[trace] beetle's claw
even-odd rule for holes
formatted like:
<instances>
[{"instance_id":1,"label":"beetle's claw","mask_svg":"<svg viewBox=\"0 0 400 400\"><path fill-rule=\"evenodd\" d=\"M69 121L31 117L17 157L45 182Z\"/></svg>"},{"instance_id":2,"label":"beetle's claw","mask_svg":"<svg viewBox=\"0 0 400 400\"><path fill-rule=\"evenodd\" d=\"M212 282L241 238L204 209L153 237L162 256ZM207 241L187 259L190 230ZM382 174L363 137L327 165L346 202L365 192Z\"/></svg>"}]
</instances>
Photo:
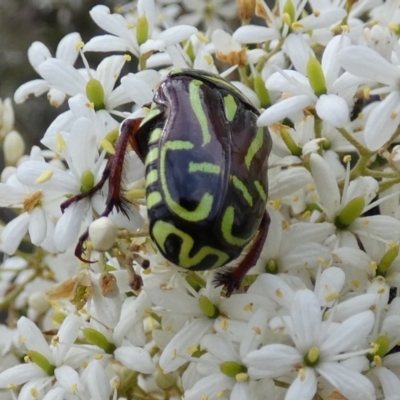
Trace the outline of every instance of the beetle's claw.
<instances>
[{"instance_id":1,"label":"beetle's claw","mask_svg":"<svg viewBox=\"0 0 400 400\"><path fill-rule=\"evenodd\" d=\"M83 258L84 253L85 255L86 248L84 244L88 237L89 235L87 230L85 233L81 235L78 241L78 243L75 249L75 256L81 261L87 264L90 263L94 263L98 261L94 261Z\"/></svg>"},{"instance_id":2,"label":"beetle's claw","mask_svg":"<svg viewBox=\"0 0 400 400\"><path fill-rule=\"evenodd\" d=\"M215 277L213 281L216 287L223 286L226 291L226 297L230 297L234 290L238 290L240 287L242 279L241 277L237 278L236 270L237 268L232 267L230 268L226 268L222 271L216 272Z\"/></svg>"}]
</instances>

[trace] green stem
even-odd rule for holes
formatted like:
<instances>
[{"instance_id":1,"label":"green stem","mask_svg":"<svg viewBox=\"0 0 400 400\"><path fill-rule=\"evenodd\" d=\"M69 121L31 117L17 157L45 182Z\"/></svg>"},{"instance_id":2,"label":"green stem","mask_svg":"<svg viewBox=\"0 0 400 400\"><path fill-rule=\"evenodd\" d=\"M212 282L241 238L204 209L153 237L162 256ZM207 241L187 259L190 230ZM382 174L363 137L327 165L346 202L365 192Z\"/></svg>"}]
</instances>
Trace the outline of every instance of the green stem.
<instances>
[{"instance_id":1,"label":"green stem","mask_svg":"<svg viewBox=\"0 0 400 400\"><path fill-rule=\"evenodd\" d=\"M374 153L364 146L357 140L344 128L337 128L337 129L347 141L355 147L361 155L367 155L371 157Z\"/></svg>"},{"instance_id":2,"label":"green stem","mask_svg":"<svg viewBox=\"0 0 400 400\"><path fill-rule=\"evenodd\" d=\"M354 167L351 171L350 175L350 179L353 180L360 176L362 176L366 175L367 166L370 160L371 156L369 155L364 155L359 158L359 159Z\"/></svg>"},{"instance_id":3,"label":"green stem","mask_svg":"<svg viewBox=\"0 0 400 400\"><path fill-rule=\"evenodd\" d=\"M377 171L366 168L365 173L365 175L370 176L376 178L395 179L396 179L399 177L399 173L397 172L391 172Z\"/></svg>"},{"instance_id":4,"label":"green stem","mask_svg":"<svg viewBox=\"0 0 400 400\"><path fill-rule=\"evenodd\" d=\"M260 58L260 59L257 64L256 68L257 72L261 72L264 66L267 62L272 56L280 51L283 45L284 41L283 39L280 39L278 43L275 47L274 49L264 56Z\"/></svg>"},{"instance_id":5,"label":"green stem","mask_svg":"<svg viewBox=\"0 0 400 400\"><path fill-rule=\"evenodd\" d=\"M5 296L3 301L1 302L0 303L0 311L1 311L9 307L12 302L20 295L25 288L26 285L31 282L35 279L40 275L40 271L38 271L34 273L28 278L23 282L17 286L10 292Z\"/></svg>"},{"instance_id":6,"label":"green stem","mask_svg":"<svg viewBox=\"0 0 400 400\"><path fill-rule=\"evenodd\" d=\"M383 192L391 188L392 186L400 183L400 178L396 178L398 179L394 179L382 182L379 183L379 193Z\"/></svg>"},{"instance_id":7,"label":"green stem","mask_svg":"<svg viewBox=\"0 0 400 400\"><path fill-rule=\"evenodd\" d=\"M240 66L238 70L239 70L240 79L242 83L249 87L253 86L252 85L251 81L247 75L246 71L246 67L242 66Z\"/></svg>"},{"instance_id":8,"label":"green stem","mask_svg":"<svg viewBox=\"0 0 400 400\"><path fill-rule=\"evenodd\" d=\"M141 57L140 55L139 60L140 71L142 71L146 70L147 64L147 59L142 56Z\"/></svg>"},{"instance_id":9,"label":"green stem","mask_svg":"<svg viewBox=\"0 0 400 400\"><path fill-rule=\"evenodd\" d=\"M371 157L376 153L371 151L352 136L346 129L342 128L337 128L338 130L346 140L354 146L359 153L360 157L351 172L350 177L352 180L358 177L363 175L367 175L367 166L370 161Z\"/></svg>"}]
</instances>

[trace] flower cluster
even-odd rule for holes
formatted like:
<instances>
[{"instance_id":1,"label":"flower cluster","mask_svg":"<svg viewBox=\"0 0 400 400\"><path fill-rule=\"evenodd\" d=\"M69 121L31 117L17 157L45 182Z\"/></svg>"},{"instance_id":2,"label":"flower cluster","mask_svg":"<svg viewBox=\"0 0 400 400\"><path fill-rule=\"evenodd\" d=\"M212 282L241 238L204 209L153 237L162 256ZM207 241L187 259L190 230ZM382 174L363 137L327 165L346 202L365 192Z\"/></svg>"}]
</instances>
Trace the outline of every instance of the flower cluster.
<instances>
[{"instance_id":1,"label":"flower cluster","mask_svg":"<svg viewBox=\"0 0 400 400\"><path fill-rule=\"evenodd\" d=\"M93 7L89 16L105 33L83 42L79 33L69 33L59 43L54 56L44 43L34 42L28 50L29 62L40 77L17 88L13 100L18 104L32 96L46 95L51 106L66 109L50 124L38 146L25 155L24 139L14 128L14 116L10 98L0 102L0 134L6 162L0 181L0 206L9 208L12 216L1 228L0 249L5 255L0 268L0 310L8 311L7 325L0 324L0 399L92 399L279 400L346 399L350 400L399 399L400 387L400 112L400 2L396 0L277 0L273 8L262 0L138 0L114 11L103 5ZM216 272L184 269L164 258L150 238L145 195L146 183L158 177L146 176L142 156L132 140L124 154L118 153L124 120L141 121L158 112L151 104L161 82L175 68L205 71L226 78L261 112L256 125L269 128L273 146L268 159L269 192L266 205L270 220L268 236L254 266L232 294L215 285ZM208 104L191 104L203 126L214 113L202 111ZM112 159L121 171L121 182L108 181ZM88 52L105 52L103 60L95 67L87 61ZM231 179L227 184L235 185L246 198L247 188ZM125 200L112 203L111 193L117 191ZM241 258L252 253L250 242Z\"/></svg>"}]
</instances>

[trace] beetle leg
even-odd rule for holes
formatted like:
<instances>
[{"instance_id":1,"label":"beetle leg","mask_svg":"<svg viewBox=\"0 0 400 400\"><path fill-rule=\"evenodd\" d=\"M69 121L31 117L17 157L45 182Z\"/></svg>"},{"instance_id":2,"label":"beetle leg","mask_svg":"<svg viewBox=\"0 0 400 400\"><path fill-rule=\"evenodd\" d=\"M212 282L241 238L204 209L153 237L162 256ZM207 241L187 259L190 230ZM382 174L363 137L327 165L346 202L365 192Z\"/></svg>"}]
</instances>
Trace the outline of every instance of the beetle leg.
<instances>
[{"instance_id":1,"label":"beetle leg","mask_svg":"<svg viewBox=\"0 0 400 400\"><path fill-rule=\"evenodd\" d=\"M213 282L217 286L223 286L226 290L226 297L229 297L235 289L239 289L242 281L247 272L256 264L265 242L268 232L270 222L270 218L267 212L265 210L260 224L258 232L249 251L239 265L235 267L226 269L220 272L217 272Z\"/></svg>"},{"instance_id":2,"label":"beetle leg","mask_svg":"<svg viewBox=\"0 0 400 400\"><path fill-rule=\"evenodd\" d=\"M109 181L109 188L106 203L106 207L100 216L108 216L112 211L114 207L120 212L122 212L128 217L128 212L125 205L125 202L121 194L121 186L123 163L128 142L141 158L135 138L135 135L143 118L136 119L126 120L123 124L121 130L121 134L116 145L115 154L111 155L108 160L102 176L98 183L88 191L72 197L61 204L61 209L63 213L67 207L79 201L92 196L102 188L107 180ZM80 237L74 253L82 262L91 262L82 258L85 248L84 243L88 238L88 228Z\"/></svg>"},{"instance_id":3,"label":"beetle leg","mask_svg":"<svg viewBox=\"0 0 400 400\"><path fill-rule=\"evenodd\" d=\"M121 185L122 183L122 178L123 164L128 142L141 159L142 158L137 144L135 136L142 121L142 118L137 118L135 119L128 119L124 121L121 129L121 133L112 159L109 177L109 188L106 203L106 207L101 216L108 216L112 211L114 207L120 212L124 213L129 218L128 213L126 209L124 200L121 195L122 191Z\"/></svg>"}]
</instances>

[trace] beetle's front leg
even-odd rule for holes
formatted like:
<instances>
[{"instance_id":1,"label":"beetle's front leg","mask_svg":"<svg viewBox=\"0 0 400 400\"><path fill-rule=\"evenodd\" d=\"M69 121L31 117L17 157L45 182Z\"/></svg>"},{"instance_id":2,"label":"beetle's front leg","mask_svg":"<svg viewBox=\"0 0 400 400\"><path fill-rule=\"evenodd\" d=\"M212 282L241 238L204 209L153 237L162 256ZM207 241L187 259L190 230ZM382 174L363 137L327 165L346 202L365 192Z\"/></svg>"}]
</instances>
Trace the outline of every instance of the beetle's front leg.
<instances>
[{"instance_id":1,"label":"beetle's front leg","mask_svg":"<svg viewBox=\"0 0 400 400\"><path fill-rule=\"evenodd\" d=\"M128 143L133 147L135 151L138 151L136 144L135 135L143 118L125 120L121 128L121 132L115 150L115 154L111 155L108 160L100 181L92 188L88 191L72 197L61 204L61 209L63 213L66 208L75 203L84 199L92 196L102 188L108 179L109 186L105 209L100 216L108 216L114 208L123 213L128 217L128 212L126 202L122 195L122 175L124 160ZM82 261L87 261L82 258L85 248L84 243L88 238L88 229L79 238L75 251L75 255Z\"/></svg>"},{"instance_id":2,"label":"beetle's front leg","mask_svg":"<svg viewBox=\"0 0 400 400\"><path fill-rule=\"evenodd\" d=\"M247 272L256 264L265 242L267 236L270 223L270 219L269 214L265 211L262 218L257 234L249 251L247 254L238 266L226 269L220 272L217 272L213 281L216 286L223 286L226 290L226 296L230 297L234 290L239 289L242 281Z\"/></svg>"}]
</instances>

